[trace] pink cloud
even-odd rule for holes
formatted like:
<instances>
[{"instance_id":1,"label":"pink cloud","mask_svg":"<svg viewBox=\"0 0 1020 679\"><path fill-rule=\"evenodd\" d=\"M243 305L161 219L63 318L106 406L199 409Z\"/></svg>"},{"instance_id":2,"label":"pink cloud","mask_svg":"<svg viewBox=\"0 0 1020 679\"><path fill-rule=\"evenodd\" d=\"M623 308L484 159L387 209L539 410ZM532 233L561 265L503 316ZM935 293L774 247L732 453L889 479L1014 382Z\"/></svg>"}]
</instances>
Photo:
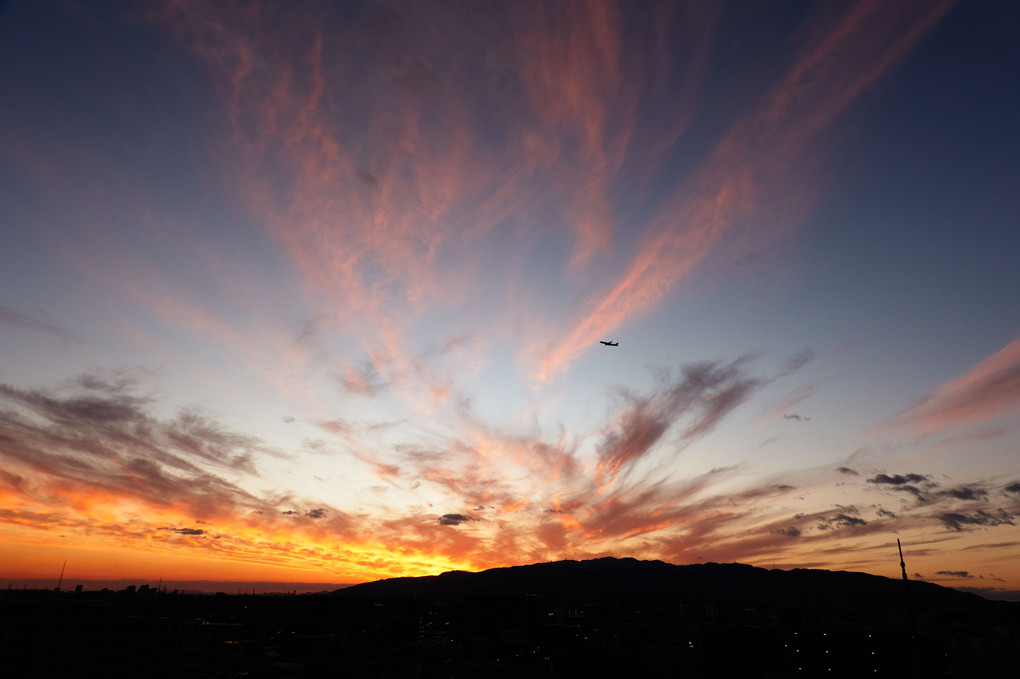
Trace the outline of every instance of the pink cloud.
<instances>
[{"instance_id":1,"label":"pink cloud","mask_svg":"<svg viewBox=\"0 0 1020 679\"><path fill-rule=\"evenodd\" d=\"M817 30L818 38L805 47L787 74L732 126L689 180L682 183L666 198L642 240L641 247L625 271L605 289L587 300L587 309L543 356L538 377L545 379L563 370L598 337L606 336L632 318L652 310L699 264L725 243L727 234L758 215L754 232L743 236L765 246L795 228L811 186L801 186L804 196L792 196L789 179L803 172L797 163L804 161L809 146L854 100L908 53L945 13L953 2L925 5L899 5L867 0L852 7L837 25Z\"/></svg>"},{"instance_id":2,"label":"pink cloud","mask_svg":"<svg viewBox=\"0 0 1020 679\"><path fill-rule=\"evenodd\" d=\"M922 436L928 436L955 425L971 426L985 422L1008 412L1015 411L1020 405L1020 338L976 365L965 374L942 385L918 405L897 417L891 422L891 426L906 426L919 430Z\"/></svg>"}]
</instances>

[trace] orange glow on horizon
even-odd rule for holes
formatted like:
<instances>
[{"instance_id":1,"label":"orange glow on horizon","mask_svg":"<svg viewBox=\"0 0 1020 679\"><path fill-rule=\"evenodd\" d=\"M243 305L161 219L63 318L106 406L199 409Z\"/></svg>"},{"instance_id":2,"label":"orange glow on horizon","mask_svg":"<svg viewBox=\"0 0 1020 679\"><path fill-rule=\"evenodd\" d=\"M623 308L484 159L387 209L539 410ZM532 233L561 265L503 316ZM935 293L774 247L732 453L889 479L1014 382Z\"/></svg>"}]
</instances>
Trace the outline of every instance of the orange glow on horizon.
<instances>
[{"instance_id":1,"label":"orange glow on horizon","mask_svg":"<svg viewBox=\"0 0 1020 679\"><path fill-rule=\"evenodd\" d=\"M157 564L172 563L174 569L165 575L179 579L208 579L210 570L228 579L293 580L299 576L306 580L364 581L392 577L427 575L453 570L477 570L473 561L406 543L387 546L369 537L354 536L345 540L321 526L300 526L283 516L268 518L259 514L235 515L223 514L208 521L187 518L193 514L187 506L163 506L58 481L45 488L46 506L12 492L5 493L7 545L3 547L3 575L21 577L40 572L41 563L31 555L31 550L45 550L52 555L68 549L81 552L77 567L90 578L133 577L146 570L162 570ZM122 561L116 555L132 555ZM43 484L35 483L37 494Z\"/></svg>"},{"instance_id":2,"label":"orange glow on horizon","mask_svg":"<svg viewBox=\"0 0 1020 679\"><path fill-rule=\"evenodd\" d=\"M474 571L561 558L584 558L627 553L638 558L664 559L676 563L693 563L692 553L683 545L711 547L716 560L867 571L881 574L888 556L888 536L880 533L868 538L862 534L851 551L827 550L828 557L817 552L818 541L830 538L820 532L793 545L773 528L784 525L764 515L749 529L745 512L707 508L700 513L676 511L677 498L668 498L655 509L639 509L613 497L592 508L563 510L556 505L546 512L534 532L552 553L522 560L523 553L478 551L472 547L474 538L458 530L433 523L424 536L456 535L458 542L412 541L406 535L388 543L362 535L345 538L328 525L295 523L290 517L254 514L223 516L209 522L181 519L188 514L172 507L144 506L134 499L109 496L100 502L92 488L76 491L64 482L52 494L66 502L63 512L51 506L46 517L9 491L4 497L22 502L7 505L4 546L0 547L0 579L37 578L59 570L59 564L68 559L67 581L133 579L354 583L394 577L433 575L452 570ZM904 536L914 569L929 572L929 581L961 585L935 572L966 572L966 564L949 553L930 554L923 543L932 537ZM1005 583L1018 577L1008 543L985 543L980 533L944 536L961 540L958 555L969 549L985 550L996 577ZM679 528L683 531L674 555L624 548L625 541ZM501 516L528 511L525 507L502 507ZM577 537L593 547L592 551L577 550ZM715 526L735 525L717 534ZM99 511L93 516L80 513L84 509Z\"/></svg>"}]
</instances>

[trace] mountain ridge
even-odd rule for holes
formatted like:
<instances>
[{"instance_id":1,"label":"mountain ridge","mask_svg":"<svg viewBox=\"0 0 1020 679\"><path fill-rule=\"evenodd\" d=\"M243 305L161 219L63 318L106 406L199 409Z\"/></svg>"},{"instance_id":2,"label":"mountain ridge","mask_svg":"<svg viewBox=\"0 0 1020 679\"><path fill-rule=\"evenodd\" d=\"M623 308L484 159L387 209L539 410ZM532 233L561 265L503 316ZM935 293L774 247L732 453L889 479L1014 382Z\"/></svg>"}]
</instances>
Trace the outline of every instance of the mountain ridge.
<instances>
[{"instance_id":1,"label":"mountain ridge","mask_svg":"<svg viewBox=\"0 0 1020 679\"><path fill-rule=\"evenodd\" d=\"M565 560L495 568L477 572L451 571L431 576L389 578L336 590L334 594L356 597L436 597L440 598L540 596L565 599L599 600L657 598L693 601L738 601L753 605L808 608L843 607L906 612L911 605L919 615L964 610L1003 603L932 583L914 580L907 581L859 572L813 569L769 570L741 563L670 564L662 561L644 561L631 558L603 557L589 560Z\"/></svg>"}]
</instances>

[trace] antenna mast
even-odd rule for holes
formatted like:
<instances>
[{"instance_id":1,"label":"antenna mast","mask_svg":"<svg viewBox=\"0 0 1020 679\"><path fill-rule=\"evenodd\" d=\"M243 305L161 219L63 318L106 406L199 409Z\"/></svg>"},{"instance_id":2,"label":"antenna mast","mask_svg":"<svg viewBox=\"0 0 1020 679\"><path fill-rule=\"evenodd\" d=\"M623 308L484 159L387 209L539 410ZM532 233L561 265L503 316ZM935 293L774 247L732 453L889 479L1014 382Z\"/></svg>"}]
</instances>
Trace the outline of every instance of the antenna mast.
<instances>
[{"instance_id":1,"label":"antenna mast","mask_svg":"<svg viewBox=\"0 0 1020 679\"><path fill-rule=\"evenodd\" d=\"M904 584L904 588L907 606L912 632L916 633L916 626L912 609L907 573L906 572L901 543L899 538L897 538L897 544L899 552L902 577Z\"/></svg>"},{"instance_id":2,"label":"antenna mast","mask_svg":"<svg viewBox=\"0 0 1020 679\"><path fill-rule=\"evenodd\" d=\"M60 591L62 580L66 566L66 558L63 563L61 571L55 591Z\"/></svg>"}]
</instances>

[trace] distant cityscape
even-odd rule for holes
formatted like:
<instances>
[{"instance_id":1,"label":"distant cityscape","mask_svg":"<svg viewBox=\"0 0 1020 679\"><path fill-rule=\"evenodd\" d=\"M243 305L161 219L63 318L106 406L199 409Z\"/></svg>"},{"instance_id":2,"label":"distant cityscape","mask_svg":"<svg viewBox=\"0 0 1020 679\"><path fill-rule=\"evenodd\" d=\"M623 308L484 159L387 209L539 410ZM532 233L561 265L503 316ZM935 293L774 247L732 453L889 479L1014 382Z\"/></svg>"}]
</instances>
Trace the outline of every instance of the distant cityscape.
<instances>
[{"instance_id":1,"label":"distant cityscape","mask_svg":"<svg viewBox=\"0 0 1020 679\"><path fill-rule=\"evenodd\" d=\"M1014 677L1020 664L1020 604L991 601L927 583L899 581L857 573L818 571L771 571L733 564L682 566L622 559L599 559L380 581L317 594L187 593L147 584L91 592L79 583L62 590L9 588L0 592L0 676L211 677L662 677L793 676Z\"/></svg>"},{"instance_id":2,"label":"distant cityscape","mask_svg":"<svg viewBox=\"0 0 1020 679\"><path fill-rule=\"evenodd\" d=\"M84 591L100 591L104 589L123 591L133 586L137 589L148 587L161 589L170 592L202 594L214 594L220 592L227 594L281 594L290 593L303 594L321 592L329 592L349 586L349 583L252 581L194 580L151 580L135 578L127 579L110 579L106 580L73 578L61 583L61 590L74 590L76 586L81 585ZM51 590L58 586L58 578L16 578L0 579L0 589L22 589Z\"/></svg>"}]
</instances>

